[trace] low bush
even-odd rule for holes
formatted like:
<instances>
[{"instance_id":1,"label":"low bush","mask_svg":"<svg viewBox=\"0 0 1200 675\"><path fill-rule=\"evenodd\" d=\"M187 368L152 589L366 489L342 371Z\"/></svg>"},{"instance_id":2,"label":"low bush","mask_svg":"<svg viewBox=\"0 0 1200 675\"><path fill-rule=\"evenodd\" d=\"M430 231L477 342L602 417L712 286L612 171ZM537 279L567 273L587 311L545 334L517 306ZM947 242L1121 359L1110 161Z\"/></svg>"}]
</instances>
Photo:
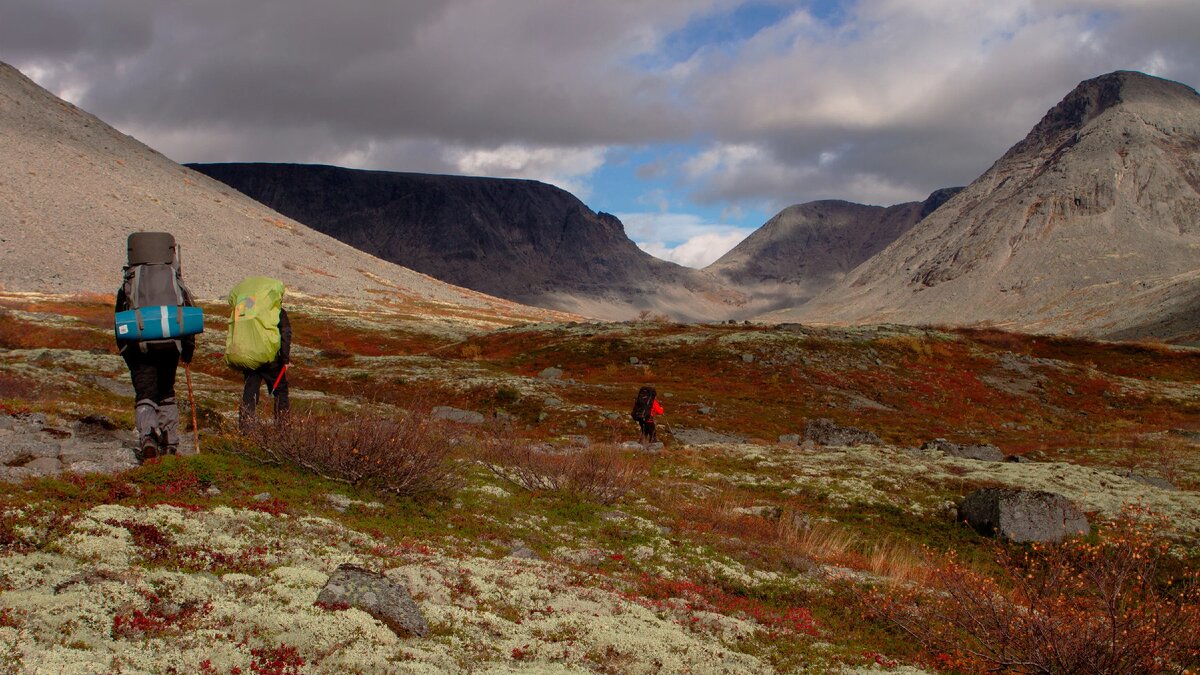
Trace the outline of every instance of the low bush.
<instances>
[{"instance_id":1,"label":"low bush","mask_svg":"<svg viewBox=\"0 0 1200 675\"><path fill-rule=\"evenodd\" d=\"M1001 670L1030 673L1125 673L1194 671L1200 663L1200 578L1197 561L1176 558L1161 531L1161 524L1142 511L1130 511L1114 522L1096 542L1078 538L1053 547L1038 545L1017 549L997 545L997 564L1002 573L992 577L974 570L952 558L940 564L924 586L907 586L875 599L885 616L935 654L941 666L965 670Z\"/></svg>"},{"instance_id":2,"label":"low bush","mask_svg":"<svg viewBox=\"0 0 1200 675\"><path fill-rule=\"evenodd\" d=\"M412 411L400 417L388 418L366 413L336 416L311 413L293 413L278 424L265 421L254 424L244 433L250 447L242 446L243 453L263 462L294 465L325 478L401 496L413 496L438 492L453 487L458 481L448 457L455 446L454 439L427 416Z\"/></svg>"},{"instance_id":3,"label":"low bush","mask_svg":"<svg viewBox=\"0 0 1200 675\"><path fill-rule=\"evenodd\" d=\"M601 504L613 504L640 485L648 473L646 462L628 457L614 446L600 445L563 452L553 452L537 449L520 440L504 434L498 434L482 443L479 461L495 475L523 489L535 492L568 492Z\"/></svg>"}]
</instances>

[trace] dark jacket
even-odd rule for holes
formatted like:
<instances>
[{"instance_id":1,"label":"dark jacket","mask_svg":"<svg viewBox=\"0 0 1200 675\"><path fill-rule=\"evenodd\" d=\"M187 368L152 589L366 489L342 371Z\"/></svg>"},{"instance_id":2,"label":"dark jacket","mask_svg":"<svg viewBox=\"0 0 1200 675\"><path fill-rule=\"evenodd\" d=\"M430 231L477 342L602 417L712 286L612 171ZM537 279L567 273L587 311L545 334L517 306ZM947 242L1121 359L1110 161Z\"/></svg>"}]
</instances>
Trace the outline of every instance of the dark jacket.
<instances>
[{"instance_id":1,"label":"dark jacket","mask_svg":"<svg viewBox=\"0 0 1200 675\"><path fill-rule=\"evenodd\" d=\"M292 330L289 318L285 309L280 308L279 329L281 341L280 348L277 358L277 361L282 364L286 364L290 363L290 351L292 335Z\"/></svg>"}]
</instances>

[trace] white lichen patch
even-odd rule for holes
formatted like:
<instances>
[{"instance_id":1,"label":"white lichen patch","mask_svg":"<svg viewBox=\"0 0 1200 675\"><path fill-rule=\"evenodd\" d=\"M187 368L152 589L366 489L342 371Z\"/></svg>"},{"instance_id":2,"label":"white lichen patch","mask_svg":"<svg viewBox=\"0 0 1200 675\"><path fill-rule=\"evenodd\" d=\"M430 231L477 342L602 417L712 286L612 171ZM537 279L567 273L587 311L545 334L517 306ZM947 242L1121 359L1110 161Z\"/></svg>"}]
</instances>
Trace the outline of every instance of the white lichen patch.
<instances>
[{"instance_id":1,"label":"white lichen patch","mask_svg":"<svg viewBox=\"0 0 1200 675\"><path fill-rule=\"evenodd\" d=\"M599 577L580 584L580 570L557 562L467 557L400 550L324 518L279 516L225 507L196 512L166 505L140 509L105 504L84 513L60 539L40 552L0 557L0 572L11 588L0 597L0 606L13 608L21 622L20 630L2 629L0 648L33 672L198 672L205 661L218 672L249 668L265 651L294 646L313 672L449 672L476 669L493 671L586 672L597 665L626 672L758 672L768 666L732 648L737 641L753 636L760 627L748 618L648 602L621 592ZM352 608L333 611L313 604L330 573L343 561L381 570L407 586L434 630L427 638L401 637L361 610ZM711 572L750 584L770 580L729 560ZM218 573L229 559L250 560L246 570ZM663 541L656 540L639 551L648 558ZM178 551L210 551L212 560Z\"/></svg>"},{"instance_id":2,"label":"white lichen patch","mask_svg":"<svg viewBox=\"0 0 1200 675\"><path fill-rule=\"evenodd\" d=\"M768 667L754 658L731 650L721 639L735 640L751 634L757 627L751 622L719 615L704 614L702 623L711 630L699 631L703 626L685 626L672 612L652 608L613 591L567 583L566 569L548 562L477 558L460 560L430 559L397 570L416 595L453 598L450 602L421 604L430 624L450 628L450 635L415 646L425 650L424 658L452 660L459 645L490 644L500 663L521 661L521 670L542 672L556 661L572 667L598 655L613 661L621 672L761 672Z\"/></svg>"},{"instance_id":3,"label":"white lichen patch","mask_svg":"<svg viewBox=\"0 0 1200 675\"><path fill-rule=\"evenodd\" d=\"M941 452L917 452L889 446L829 447L810 452L779 446L724 446L725 453L755 462L758 469L764 466L764 453L771 453L772 463L783 467L785 494L803 492L825 496L829 505L838 508L881 505L895 506L917 515L943 513L946 498L970 489L970 485L993 484L1059 493L1086 511L1108 518L1117 515L1126 505L1139 504L1169 519L1180 531L1200 534L1200 493L1187 490L1170 490L1139 482L1106 469L1063 462L992 462L944 456ZM774 470L761 473L735 472L723 475L725 480L744 484L777 485L769 476Z\"/></svg>"},{"instance_id":4,"label":"white lichen patch","mask_svg":"<svg viewBox=\"0 0 1200 675\"><path fill-rule=\"evenodd\" d=\"M467 488L470 490L477 493L501 499L511 496L511 493L504 489L498 486L490 484L484 484Z\"/></svg>"}]
</instances>

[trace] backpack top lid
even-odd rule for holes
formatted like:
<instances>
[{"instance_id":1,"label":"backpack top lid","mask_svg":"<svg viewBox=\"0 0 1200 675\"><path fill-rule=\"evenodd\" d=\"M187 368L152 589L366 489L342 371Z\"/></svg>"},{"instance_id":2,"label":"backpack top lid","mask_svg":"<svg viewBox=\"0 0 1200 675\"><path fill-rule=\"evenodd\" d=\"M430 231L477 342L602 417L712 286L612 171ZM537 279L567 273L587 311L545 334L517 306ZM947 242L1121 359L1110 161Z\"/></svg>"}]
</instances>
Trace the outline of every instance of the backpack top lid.
<instances>
[{"instance_id":1,"label":"backpack top lid","mask_svg":"<svg viewBox=\"0 0 1200 675\"><path fill-rule=\"evenodd\" d=\"M176 243L172 234L164 232L133 232L128 237L127 243L128 265L154 264L173 264L176 260Z\"/></svg>"},{"instance_id":2,"label":"backpack top lid","mask_svg":"<svg viewBox=\"0 0 1200 675\"><path fill-rule=\"evenodd\" d=\"M285 287L282 281L270 277L260 276L251 276L245 278L234 287L227 297L228 305L236 310L242 305L240 313L244 313L248 310L252 313L257 313L255 304L263 304L257 311L261 311L273 306L277 312L285 292ZM257 299L246 305L246 298Z\"/></svg>"}]
</instances>

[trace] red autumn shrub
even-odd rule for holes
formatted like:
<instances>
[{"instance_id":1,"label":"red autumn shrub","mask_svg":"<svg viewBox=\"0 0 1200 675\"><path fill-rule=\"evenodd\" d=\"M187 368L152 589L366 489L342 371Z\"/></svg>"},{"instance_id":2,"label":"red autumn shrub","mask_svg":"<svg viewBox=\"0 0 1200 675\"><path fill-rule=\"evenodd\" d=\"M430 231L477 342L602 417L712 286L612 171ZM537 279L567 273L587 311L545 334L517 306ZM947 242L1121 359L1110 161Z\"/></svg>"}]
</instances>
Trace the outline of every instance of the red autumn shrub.
<instances>
[{"instance_id":1,"label":"red autumn shrub","mask_svg":"<svg viewBox=\"0 0 1200 675\"><path fill-rule=\"evenodd\" d=\"M406 496L436 492L453 486L457 481L448 458L454 447L454 439L426 416L412 411L400 417L388 418L362 413L345 416L309 414L294 414L278 425L268 421L255 424L245 434L253 447L247 450L255 459L275 464L296 466L323 477L349 484L369 487L385 492Z\"/></svg>"},{"instance_id":2,"label":"red autumn shrub","mask_svg":"<svg viewBox=\"0 0 1200 675\"><path fill-rule=\"evenodd\" d=\"M930 587L895 591L891 597L876 597L885 615L944 661L973 669L1036 673L1141 673L1194 669L1200 662L1200 563L1172 555L1171 544L1162 534L1162 523L1141 509L1131 509L1111 524L1097 541L1074 539L1057 546L1036 545L1018 549L997 547L997 562L1003 574L993 579L951 558L930 575Z\"/></svg>"},{"instance_id":3,"label":"red autumn shrub","mask_svg":"<svg viewBox=\"0 0 1200 675\"><path fill-rule=\"evenodd\" d=\"M297 648L284 644L271 648L257 648L251 650L252 659L251 671L259 675L298 675L303 672L303 666L306 665L306 660L300 656Z\"/></svg>"}]
</instances>

